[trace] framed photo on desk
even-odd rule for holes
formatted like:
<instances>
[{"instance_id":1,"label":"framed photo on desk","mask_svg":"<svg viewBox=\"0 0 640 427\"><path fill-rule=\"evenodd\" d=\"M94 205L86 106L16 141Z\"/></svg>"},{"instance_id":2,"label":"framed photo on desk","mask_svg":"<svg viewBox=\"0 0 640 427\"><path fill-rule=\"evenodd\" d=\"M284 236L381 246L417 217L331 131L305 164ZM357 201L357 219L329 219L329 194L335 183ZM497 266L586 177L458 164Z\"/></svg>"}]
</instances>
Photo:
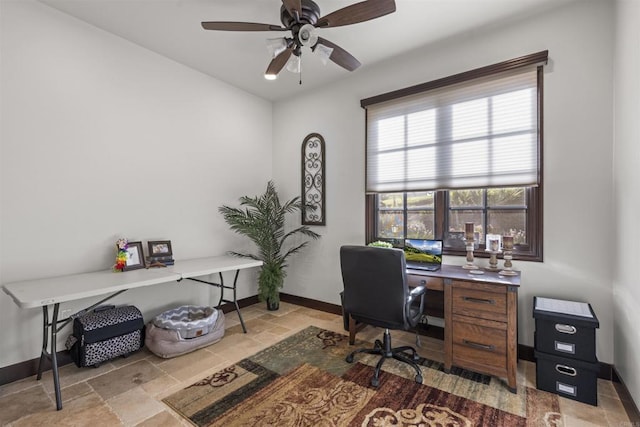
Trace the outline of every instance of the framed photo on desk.
<instances>
[{"instance_id":1,"label":"framed photo on desk","mask_svg":"<svg viewBox=\"0 0 640 427\"><path fill-rule=\"evenodd\" d=\"M127 251L127 255L126 264L122 271L132 270L136 269L145 268L145 264L142 245L142 242L138 241L136 242L128 242Z\"/></svg>"},{"instance_id":2,"label":"framed photo on desk","mask_svg":"<svg viewBox=\"0 0 640 427\"><path fill-rule=\"evenodd\" d=\"M170 259L172 256L172 250L171 241L167 240L162 241L148 241L148 252L150 258L163 258Z\"/></svg>"},{"instance_id":3,"label":"framed photo on desk","mask_svg":"<svg viewBox=\"0 0 640 427\"><path fill-rule=\"evenodd\" d=\"M171 241L167 240L161 241L148 241L148 264L153 267L158 267L172 265L174 264L173 256L172 251Z\"/></svg>"}]
</instances>

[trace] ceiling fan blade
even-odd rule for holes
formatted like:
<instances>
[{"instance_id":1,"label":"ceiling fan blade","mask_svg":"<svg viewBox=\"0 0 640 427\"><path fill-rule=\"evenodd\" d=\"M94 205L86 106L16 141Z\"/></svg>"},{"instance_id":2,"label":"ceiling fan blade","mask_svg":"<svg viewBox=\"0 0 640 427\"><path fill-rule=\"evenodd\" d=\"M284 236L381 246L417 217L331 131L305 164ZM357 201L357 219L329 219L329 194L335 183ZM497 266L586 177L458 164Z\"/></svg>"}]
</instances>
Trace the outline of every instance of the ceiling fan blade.
<instances>
[{"instance_id":1,"label":"ceiling fan blade","mask_svg":"<svg viewBox=\"0 0 640 427\"><path fill-rule=\"evenodd\" d=\"M301 0L282 0L283 5L292 17L296 17L297 15L298 19L302 14L302 7ZM297 18L297 22L299 22L298 20Z\"/></svg>"},{"instance_id":2,"label":"ceiling fan blade","mask_svg":"<svg viewBox=\"0 0 640 427\"><path fill-rule=\"evenodd\" d=\"M264 75L277 75L282 69L286 64L293 52L294 47L293 45L288 48L276 56L270 63Z\"/></svg>"},{"instance_id":3,"label":"ceiling fan blade","mask_svg":"<svg viewBox=\"0 0 640 427\"><path fill-rule=\"evenodd\" d=\"M315 26L318 27L335 27L358 23L373 19L395 12L396 8L394 0L366 0L337 10L323 17L319 18Z\"/></svg>"},{"instance_id":4,"label":"ceiling fan blade","mask_svg":"<svg viewBox=\"0 0 640 427\"><path fill-rule=\"evenodd\" d=\"M329 59L333 61L333 62L349 71L353 71L362 65L354 56L353 56L345 50L339 46L321 37L318 37L318 41L315 46L314 44L313 51L319 43L333 49Z\"/></svg>"},{"instance_id":5,"label":"ceiling fan blade","mask_svg":"<svg viewBox=\"0 0 640 427\"><path fill-rule=\"evenodd\" d=\"M277 25L257 23L241 22L220 22L214 21L212 22L202 22L201 24L204 29L209 30L234 31L287 31L287 28L282 27Z\"/></svg>"}]
</instances>

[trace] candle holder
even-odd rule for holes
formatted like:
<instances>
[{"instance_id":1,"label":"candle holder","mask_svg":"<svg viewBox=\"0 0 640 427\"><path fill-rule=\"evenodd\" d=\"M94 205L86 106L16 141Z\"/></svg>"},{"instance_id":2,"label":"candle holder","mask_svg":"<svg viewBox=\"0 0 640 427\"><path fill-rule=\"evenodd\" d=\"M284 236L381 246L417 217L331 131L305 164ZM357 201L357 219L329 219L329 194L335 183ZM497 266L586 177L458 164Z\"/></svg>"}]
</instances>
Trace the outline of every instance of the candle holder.
<instances>
[{"instance_id":1,"label":"candle holder","mask_svg":"<svg viewBox=\"0 0 640 427\"><path fill-rule=\"evenodd\" d=\"M497 255L502 252L501 248L501 244L502 236L493 234L487 234L485 238L486 243L486 247L485 252L490 254L489 266L487 269L491 271L498 271L499 269L497 265L498 263Z\"/></svg>"},{"instance_id":2,"label":"candle holder","mask_svg":"<svg viewBox=\"0 0 640 427\"><path fill-rule=\"evenodd\" d=\"M474 253L473 255L475 241L473 238L469 239L467 235L465 238L467 256L466 254L466 264L462 266L463 269L472 270L477 270L478 266L474 264Z\"/></svg>"},{"instance_id":3,"label":"candle holder","mask_svg":"<svg viewBox=\"0 0 640 427\"><path fill-rule=\"evenodd\" d=\"M498 271L499 269L498 264L498 260L497 255L501 253L503 251L497 250L486 249L485 252L489 253L490 255L489 263L489 267L487 267L488 270L493 271Z\"/></svg>"},{"instance_id":4,"label":"candle holder","mask_svg":"<svg viewBox=\"0 0 640 427\"><path fill-rule=\"evenodd\" d=\"M500 275L507 276L516 276L518 273L512 269L512 263L511 263L513 251L513 236L503 236L504 264L504 269L499 272Z\"/></svg>"}]
</instances>

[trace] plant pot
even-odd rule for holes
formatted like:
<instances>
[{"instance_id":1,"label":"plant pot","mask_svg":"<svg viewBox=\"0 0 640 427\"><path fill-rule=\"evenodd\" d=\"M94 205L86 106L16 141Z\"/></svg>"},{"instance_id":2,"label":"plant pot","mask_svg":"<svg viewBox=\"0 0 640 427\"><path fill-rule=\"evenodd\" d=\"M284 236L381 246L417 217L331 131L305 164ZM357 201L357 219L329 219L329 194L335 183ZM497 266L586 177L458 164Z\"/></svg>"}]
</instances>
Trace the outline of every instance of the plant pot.
<instances>
[{"instance_id":1,"label":"plant pot","mask_svg":"<svg viewBox=\"0 0 640 427\"><path fill-rule=\"evenodd\" d=\"M268 298L266 302L267 304L267 310L272 311L277 311L279 308L279 300L277 299L270 299Z\"/></svg>"}]
</instances>

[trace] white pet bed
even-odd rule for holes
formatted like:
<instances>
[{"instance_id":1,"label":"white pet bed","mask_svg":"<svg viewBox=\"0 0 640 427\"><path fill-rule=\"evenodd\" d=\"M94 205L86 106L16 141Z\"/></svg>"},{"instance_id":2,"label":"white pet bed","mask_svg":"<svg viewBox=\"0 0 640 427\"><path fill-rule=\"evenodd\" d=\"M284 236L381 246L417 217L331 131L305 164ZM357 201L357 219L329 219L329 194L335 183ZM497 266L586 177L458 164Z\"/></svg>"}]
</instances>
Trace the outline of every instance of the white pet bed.
<instances>
[{"instance_id":1,"label":"white pet bed","mask_svg":"<svg viewBox=\"0 0 640 427\"><path fill-rule=\"evenodd\" d=\"M146 325L145 344L148 349L159 357L166 358L174 357L191 352L219 341L224 336L225 328L225 318L222 311L213 309L216 313L214 322L208 329L208 333L199 335L192 338L183 338L178 330L174 329L169 329L156 326L155 321L150 322ZM203 329L195 329L191 328L189 334L193 331Z\"/></svg>"},{"instance_id":2,"label":"white pet bed","mask_svg":"<svg viewBox=\"0 0 640 427\"><path fill-rule=\"evenodd\" d=\"M166 311L154 318L153 323L156 327L177 331L182 339L188 339L197 337L208 334L213 327L217 319L219 311L213 308L189 305L185 305L177 308Z\"/></svg>"}]
</instances>

